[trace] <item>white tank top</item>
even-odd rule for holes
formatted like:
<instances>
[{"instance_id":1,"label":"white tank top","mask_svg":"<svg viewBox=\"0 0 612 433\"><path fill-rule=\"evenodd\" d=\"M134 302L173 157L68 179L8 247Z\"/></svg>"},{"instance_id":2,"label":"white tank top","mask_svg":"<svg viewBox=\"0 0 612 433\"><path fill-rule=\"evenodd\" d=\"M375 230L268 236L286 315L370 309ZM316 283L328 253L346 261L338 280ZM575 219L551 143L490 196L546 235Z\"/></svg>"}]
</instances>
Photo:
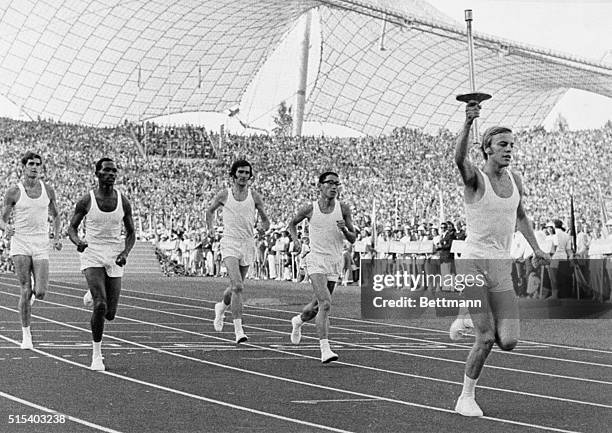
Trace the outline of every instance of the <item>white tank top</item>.
<instances>
[{"instance_id":1,"label":"white tank top","mask_svg":"<svg viewBox=\"0 0 612 433\"><path fill-rule=\"evenodd\" d=\"M309 222L310 254L328 256L332 256L336 258L342 257L344 236L337 226L337 221L343 219L340 202L336 201L333 211L329 214L325 214L321 212L318 201L313 202L313 212Z\"/></svg>"},{"instance_id":2,"label":"white tank top","mask_svg":"<svg viewBox=\"0 0 612 433\"><path fill-rule=\"evenodd\" d=\"M85 238L88 243L98 245L116 245L121 243L121 239L122 223L124 215L121 193L115 190L117 194L117 206L113 211L107 212L101 211L98 206L93 189L90 193L91 204L90 209L87 215L86 224L86 234Z\"/></svg>"},{"instance_id":3,"label":"white tank top","mask_svg":"<svg viewBox=\"0 0 612 433\"><path fill-rule=\"evenodd\" d=\"M462 257L471 258L510 258L510 251L516 223L516 213L520 199L520 195L513 176L510 171L506 170L511 180L513 190L510 198L501 198L494 191L488 177L482 170L478 169L484 180L484 193L478 202L470 204L465 203L466 217L466 251Z\"/></svg>"},{"instance_id":4,"label":"white tank top","mask_svg":"<svg viewBox=\"0 0 612 433\"><path fill-rule=\"evenodd\" d=\"M557 247L553 256L552 259L559 259L563 260L568 258L567 254L567 250L571 245L571 237L564 231L560 229L556 229Z\"/></svg>"},{"instance_id":5,"label":"white tank top","mask_svg":"<svg viewBox=\"0 0 612 433\"><path fill-rule=\"evenodd\" d=\"M15 205L13 210L15 234L23 236L48 236L49 232L48 217L48 208L50 201L45 188L44 183L40 181L42 192L38 198L33 199L28 196L24 187L21 182L17 184L20 191L20 196Z\"/></svg>"},{"instance_id":6,"label":"white tank top","mask_svg":"<svg viewBox=\"0 0 612 433\"><path fill-rule=\"evenodd\" d=\"M250 189L248 190L246 199L242 201L237 201L233 195L232 188L228 188L227 200L223 209L223 222L224 228L223 237L235 239L247 239L252 240L254 236L254 227L256 220L256 210L254 201Z\"/></svg>"}]
</instances>

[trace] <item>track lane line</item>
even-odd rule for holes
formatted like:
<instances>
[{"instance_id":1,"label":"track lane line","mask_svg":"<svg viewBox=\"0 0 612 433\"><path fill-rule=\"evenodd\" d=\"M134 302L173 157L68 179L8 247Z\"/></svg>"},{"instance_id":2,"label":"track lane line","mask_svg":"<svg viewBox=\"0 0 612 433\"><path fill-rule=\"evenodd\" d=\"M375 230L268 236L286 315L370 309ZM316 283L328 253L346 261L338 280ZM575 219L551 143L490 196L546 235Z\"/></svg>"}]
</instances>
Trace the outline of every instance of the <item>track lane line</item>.
<instances>
[{"instance_id":1,"label":"track lane line","mask_svg":"<svg viewBox=\"0 0 612 433\"><path fill-rule=\"evenodd\" d=\"M92 374L104 374L116 378L127 381L190 398L234 409L280 420L339 433L354 433L349 431L296 419L272 413L237 405L230 403L190 393L133 378L108 371L101 372L92 372ZM87 365L78 363L35 348L30 350L41 355L75 366L89 370ZM158 353L164 353L165 351L121 339L105 336L105 337L118 340L126 343L147 348ZM0 338L18 346L20 342L0 334ZM41 319L61 325L65 325L64 323L45 318ZM69 327L90 333L90 330L69 325ZM192 358L185 356L180 356L186 359L196 360ZM1 309L10 310L6 307L0 306ZM116 430L110 430L112 433Z\"/></svg>"},{"instance_id":2,"label":"track lane line","mask_svg":"<svg viewBox=\"0 0 612 433\"><path fill-rule=\"evenodd\" d=\"M448 335L448 331L436 329L397 324L391 324L383 322L378 322L362 319L355 319L343 317L333 317L336 319L372 325L427 331L441 334ZM534 344L545 344L548 346L575 351L583 351L610 354L612 354L612 350L596 349L551 343L541 342L529 340L521 340L522 342ZM214 304L216 301L199 298L184 297L180 296L139 291L131 289L125 289L125 291L146 295L164 296L170 298L175 298L183 300L189 300ZM291 314L296 314L295 311L279 309L250 305L247 303L244 307L259 310L281 312ZM83 290L82 288L63 285L67 283L55 283L56 286L73 290ZM512 352L504 352L505 355L516 356L526 356L530 354ZM566 362L582 362L584 361L570 360L562 358L556 358L552 357L551 359ZM605 364L600 365L607 367L612 367L611 365ZM410 337L395 336L399 338L414 338ZM465 346L457 345L460 348ZM383 335L391 335L389 334L380 334ZM539 355L531 355L536 357Z\"/></svg>"},{"instance_id":3,"label":"track lane line","mask_svg":"<svg viewBox=\"0 0 612 433\"><path fill-rule=\"evenodd\" d=\"M525 395L533 397L597 407L612 409L612 406L599 403L577 400L507 389L479 385L480 389L485 389L513 394ZM462 382L458 382L437 378L378 368L369 366L338 361L337 364L396 375L462 386ZM209 334L161 325L156 323L148 322L122 316L115 316L118 318L150 326L159 327L176 331L180 331L187 334L210 338L233 344L233 340L229 340L224 338ZM313 359L319 361L317 357L272 348L249 343L243 343L244 346L251 347L257 349L290 355L294 357ZM195 316L188 316L177 313L167 313L163 311L143 307L133 306L135 308L156 313L167 314L196 319L202 321L212 321L212 319L206 319ZM82 308L69 305L63 305L66 307L72 309L89 312L89 310ZM51 319L42 318L55 323L62 324ZM84 329L69 325L65 325L77 329ZM111 337L117 340L121 341L123 340L117 337ZM65 296L78 298L78 297L66 294ZM8 309L6 306L1 308ZM138 344L133 342L129 344ZM272 332L280 332L278 331L269 331Z\"/></svg>"},{"instance_id":4,"label":"track lane line","mask_svg":"<svg viewBox=\"0 0 612 433\"><path fill-rule=\"evenodd\" d=\"M390 349L330 339L330 342L358 348L406 356L440 361L463 365L465 364L465 360L457 360ZM498 366L493 364L487 364L488 368L555 378L608 385L612 385L612 382L586 378L527 370L522 369ZM176 313L171 311L148 309L160 313L194 319L202 321L212 321L212 319ZM123 295L122 298L136 299L140 301L159 303L169 305L185 305L172 302L139 298L128 295ZM263 331L285 335L289 332L279 331L247 324L243 327ZM262 316L246 313L245 316L247 316L279 321L289 321L286 319L267 316ZM122 303L120 305L131 308L147 309L148 308ZM426 342L430 344L441 344L432 340L427 340L415 339L421 342ZM194 308L207 311L213 310L207 307L194 306ZM59 292L54 292L59 295L70 297L78 297L76 296ZM330 328L340 329L346 331L353 331L349 328L340 328L333 326ZM317 337L303 336L306 338L317 340ZM373 335L388 336L387 334L377 333ZM601 364L602 367L611 367L606 364ZM555 361L562 359L558 358L550 358ZM372 333L368 331L360 331L363 333ZM599 364L591 363L591 365L597 366Z\"/></svg>"},{"instance_id":5,"label":"track lane line","mask_svg":"<svg viewBox=\"0 0 612 433\"><path fill-rule=\"evenodd\" d=\"M487 389L500 392L515 393L541 398L609 408L610 406L598 403L579 400L568 399L540 394L478 385L483 389ZM337 343L358 348L415 357L445 361L463 365L464 361L451 360L444 358L440 358L368 346L336 341ZM490 365L487 367L515 372L524 372L542 376L602 384L611 386L612 382L601 381L593 379L577 378L572 376L556 375L551 373L535 372L504 367L494 366ZM395 371L376 368L358 364L339 362L339 364L378 371L382 371L386 373L398 375L408 376L420 379L441 382L458 385L462 385L462 383L436 378ZM192 316L171 312L132 305L124 304L120 305L152 312L160 314L165 314L203 321L212 322L212 320L198 316ZM263 346L256 345L248 343L244 346L253 347L262 350L267 350L299 357L304 357L318 360L318 358ZM257 327L250 325L244 325L245 327L278 334L286 335L289 333L280 331ZM215 339L226 342L233 343L233 341L212 335L203 333L194 333L197 335ZM161 326L163 328L181 332L193 333L193 332L177 328ZM69 297L80 298L76 296L57 292L57 294ZM317 340L316 337L303 336L306 338ZM154 300L153 302L168 303L170 302ZM154 326L159 326L157 324L142 322ZM144 301L150 301L147 299L135 298ZM128 295L126 297L133 298Z\"/></svg>"},{"instance_id":6,"label":"track lane line","mask_svg":"<svg viewBox=\"0 0 612 433\"><path fill-rule=\"evenodd\" d=\"M1 391L0 392L0 396L9 400L22 404L47 413L57 415L63 415L66 419L85 426L90 427L97 430L109 433L123 433L120 431L116 430L93 423L64 413L56 411L47 407L43 406L37 404ZM11 342L17 343L13 339ZM1 334L0 338L4 338Z\"/></svg>"},{"instance_id":7,"label":"track lane line","mask_svg":"<svg viewBox=\"0 0 612 433\"><path fill-rule=\"evenodd\" d=\"M454 410L419 404L385 397L325 386L293 379L285 378L254 371L226 365L178 354L116 337L109 335L105 337L139 347L146 348L155 352L222 368L258 376L282 381L356 396L381 401L457 415ZM348 431L319 425L278 415L243 407L220 401L147 382L110 372L105 371L100 373L158 389L212 403L267 416L288 421L320 428L325 430L346 433ZM532 428L539 430L550 431L562 433L582 433L574 430L568 430L493 417L483 416L478 419ZM85 365L77 363L34 348L35 352L48 357L83 368L89 368ZM89 334L90 330L39 316L35 317L59 325L81 330ZM18 345L17 341L4 336L0 334L0 338ZM18 311L0 305L0 309L16 312ZM80 308L65 306L73 309L88 311ZM124 317L124 320L131 320Z\"/></svg>"},{"instance_id":8,"label":"track lane line","mask_svg":"<svg viewBox=\"0 0 612 433\"><path fill-rule=\"evenodd\" d=\"M612 368L612 365L576 360L571 360L563 358L551 357L513 352L494 351L493 353L499 354L504 356L508 355L512 355L556 361L574 363L606 368ZM331 324L330 329L334 329L356 333L390 337L396 339L409 340L432 344L440 344L440 342L435 340L418 339L413 337L407 337L381 333L339 327ZM394 351L387 349L367 346L335 340L338 343L349 345L356 347L366 347L371 350L377 350L409 356L438 360L442 360L453 363L465 364L465 361L459 361L450 359L418 354ZM565 379L587 381L597 383L612 384L612 382L600 381L594 379L578 378L570 376L560 375L556 375L548 373L517 369L487 364L487 367L497 369L512 371L516 371L528 374L537 374L552 377L559 377ZM146 299L125 295L124 297L143 301L161 303L168 305L179 306L185 306L190 304L178 304L173 302L150 299ZM290 320L281 318L243 313L248 316L279 321L290 322ZM460 344L443 342L445 344L461 350L469 350L472 348ZM209 307L192 306L190 307L209 311L213 309ZM79 290L68 286L56 285L56 287L66 288L72 290ZM250 326L254 329L262 329L245 324L246 328ZM72 296L56 292L55 293L66 296ZM136 292L138 293L147 294L146 292ZM282 310L269 310L272 311L284 311ZM444 331L437 331L445 333Z\"/></svg>"}]
</instances>

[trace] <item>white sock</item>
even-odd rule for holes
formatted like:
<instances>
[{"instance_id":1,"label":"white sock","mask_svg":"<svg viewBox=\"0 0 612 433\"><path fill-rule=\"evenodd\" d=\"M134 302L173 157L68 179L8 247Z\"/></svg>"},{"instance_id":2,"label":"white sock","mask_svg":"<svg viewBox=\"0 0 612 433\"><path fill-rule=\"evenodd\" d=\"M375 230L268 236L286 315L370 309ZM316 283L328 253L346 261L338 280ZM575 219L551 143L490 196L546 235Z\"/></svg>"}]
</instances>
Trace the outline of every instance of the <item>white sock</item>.
<instances>
[{"instance_id":1,"label":"white sock","mask_svg":"<svg viewBox=\"0 0 612 433\"><path fill-rule=\"evenodd\" d=\"M301 318L301 314L300 314L296 316L295 315L297 324L301 326L304 323L302 319Z\"/></svg>"},{"instance_id":2,"label":"white sock","mask_svg":"<svg viewBox=\"0 0 612 433\"><path fill-rule=\"evenodd\" d=\"M94 358L98 358L102 356L101 351L101 341L99 342L93 342L93 356Z\"/></svg>"},{"instance_id":3,"label":"white sock","mask_svg":"<svg viewBox=\"0 0 612 433\"><path fill-rule=\"evenodd\" d=\"M237 319L233 320L235 332L237 334L243 333L242 324L242 320L240 319Z\"/></svg>"},{"instance_id":4,"label":"white sock","mask_svg":"<svg viewBox=\"0 0 612 433\"><path fill-rule=\"evenodd\" d=\"M22 332L23 338L31 338L31 333L29 325L28 327L22 327Z\"/></svg>"},{"instance_id":5,"label":"white sock","mask_svg":"<svg viewBox=\"0 0 612 433\"><path fill-rule=\"evenodd\" d=\"M328 339L321 339L320 342L320 346L321 352L328 351L330 351L331 350L330 345Z\"/></svg>"},{"instance_id":6,"label":"white sock","mask_svg":"<svg viewBox=\"0 0 612 433\"><path fill-rule=\"evenodd\" d=\"M466 375L464 375L464 380L463 389L461 395L462 396L468 397L472 397L472 399L475 395L475 390L476 384L478 379L472 379L470 378Z\"/></svg>"}]
</instances>

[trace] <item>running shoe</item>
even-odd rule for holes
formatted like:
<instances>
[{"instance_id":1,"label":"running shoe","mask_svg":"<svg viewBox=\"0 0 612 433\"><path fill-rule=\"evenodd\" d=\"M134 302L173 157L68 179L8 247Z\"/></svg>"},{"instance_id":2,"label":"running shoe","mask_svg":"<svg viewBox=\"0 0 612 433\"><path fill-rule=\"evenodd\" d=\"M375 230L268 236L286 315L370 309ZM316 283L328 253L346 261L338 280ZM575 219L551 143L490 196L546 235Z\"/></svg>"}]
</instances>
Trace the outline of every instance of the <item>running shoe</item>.
<instances>
[{"instance_id":1,"label":"running shoe","mask_svg":"<svg viewBox=\"0 0 612 433\"><path fill-rule=\"evenodd\" d=\"M298 315L293 317L291 321L292 325L292 329L291 336L290 336L292 344L296 345L300 343L301 339L301 328L303 324L302 319L301 321L300 315Z\"/></svg>"},{"instance_id":2,"label":"running shoe","mask_svg":"<svg viewBox=\"0 0 612 433\"><path fill-rule=\"evenodd\" d=\"M221 332L223 328L224 322L225 304L224 306L223 302L217 302L214 307L215 313L215 317L213 323L214 328L216 332Z\"/></svg>"},{"instance_id":3,"label":"running shoe","mask_svg":"<svg viewBox=\"0 0 612 433\"><path fill-rule=\"evenodd\" d=\"M463 336L469 329L473 329L473 323L471 318L462 316L461 317L457 317L451 325L449 331L449 336L451 340L455 341L460 340Z\"/></svg>"},{"instance_id":4,"label":"running shoe","mask_svg":"<svg viewBox=\"0 0 612 433\"><path fill-rule=\"evenodd\" d=\"M101 357L94 357L92 358L92 362L90 368L90 370L97 371L105 371L105 366L103 362L103 357L99 356Z\"/></svg>"},{"instance_id":5,"label":"running shoe","mask_svg":"<svg viewBox=\"0 0 612 433\"><path fill-rule=\"evenodd\" d=\"M322 351L321 356L321 362L324 363L329 363L338 360L338 355L329 349L327 349Z\"/></svg>"},{"instance_id":6,"label":"running shoe","mask_svg":"<svg viewBox=\"0 0 612 433\"><path fill-rule=\"evenodd\" d=\"M32 350L33 348L32 338L30 334L29 336L25 336L23 337L21 345L20 344L21 349L28 350Z\"/></svg>"},{"instance_id":7,"label":"running shoe","mask_svg":"<svg viewBox=\"0 0 612 433\"><path fill-rule=\"evenodd\" d=\"M83 299L83 303L85 307L91 308L93 305L93 298L91 292L88 290L84 296Z\"/></svg>"},{"instance_id":8,"label":"running shoe","mask_svg":"<svg viewBox=\"0 0 612 433\"><path fill-rule=\"evenodd\" d=\"M236 344L238 344L243 343L248 341L248 337L243 333L245 332L238 332L240 333L236 333L236 337L235 338Z\"/></svg>"},{"instance_id":9,"label":"running shoe","mask_svg":"<svg viewBox=\"0 0 612 433\"><path fill-rule=\"evenodd\" d=\"M461 395L458 399L455 407L455 411L460 414L467 417L483 417L483 412L479 406L476 402L474 397Z\"/></svg>"}]
</instances>

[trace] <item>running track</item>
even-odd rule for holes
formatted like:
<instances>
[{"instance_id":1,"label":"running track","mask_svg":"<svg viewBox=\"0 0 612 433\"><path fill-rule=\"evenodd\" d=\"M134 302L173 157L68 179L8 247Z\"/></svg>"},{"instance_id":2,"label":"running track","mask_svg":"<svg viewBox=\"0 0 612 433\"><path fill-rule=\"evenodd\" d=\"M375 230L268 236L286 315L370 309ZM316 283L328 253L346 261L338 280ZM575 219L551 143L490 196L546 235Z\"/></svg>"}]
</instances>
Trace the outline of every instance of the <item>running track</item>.
<instances>
[{"instance_id":1,"label":"running track","mask_svg":"<svg viewBox=\"0 0 612 433\"><path fill-rule=\"evenodd\" d=\"M521 343L514 352L493 351L478 385L477 396L486 416L479 419L463 418L452 411L461 387L463 366L471 340L454 344L444 331L337 317L332 317L332 347L339 353L341 361L322 366L314 326L305 324L302 345L292 346L288 338L293 312L276 308L246 307L244 321L249 343L236 347L228 315L223 333L212 330L213 301L181 296L180 284L170 279L151 284L177 284L176 295L163 295L123 289L117 319L106 326L103 348L107 372L89 372L91 358L89 312L82 304L83 287L79 284L51 282L46 299L35 303L32 328L35 351L20 350L21 330L16 307L19 289L14 276L0 276L0 432L153 432L316 432L320 431L353 432L527 432L546 431L569 432L605 432L612 423L612 351L530 342ZM57 413L67 416L64 424L9 424L9 415L41 415Z\"/></svg>"}]
</instances>

